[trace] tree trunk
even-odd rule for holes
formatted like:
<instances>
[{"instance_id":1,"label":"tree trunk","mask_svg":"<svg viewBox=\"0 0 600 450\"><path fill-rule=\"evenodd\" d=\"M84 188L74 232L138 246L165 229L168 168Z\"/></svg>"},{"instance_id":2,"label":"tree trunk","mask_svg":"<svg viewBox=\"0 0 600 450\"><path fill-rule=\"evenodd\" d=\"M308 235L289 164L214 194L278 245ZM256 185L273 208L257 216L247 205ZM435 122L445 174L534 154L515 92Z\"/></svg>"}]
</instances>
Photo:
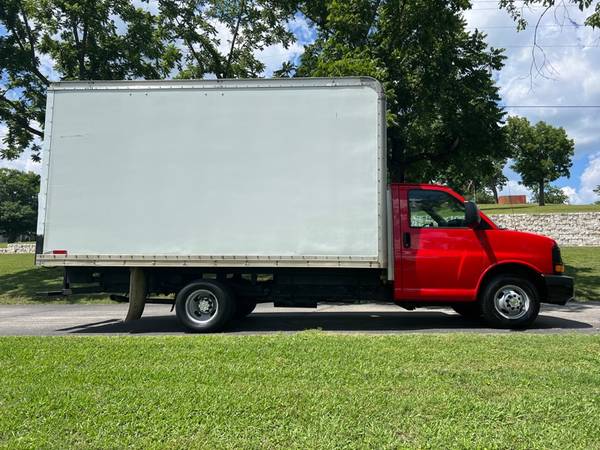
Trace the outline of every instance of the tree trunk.
<instances>
[{"instance_id":1,"label":"tree trunk","mask_svg":"<svg viewBox=\"0 0 600 450\"><path fill-rule=\"evenodd\" d=\"M404 150L400 141L394 134L394 132L389 132L389 141L391 152L388 156L388 169L390 174L391 182L398 182L402 183L405 182L405 172L406 166L404 158Z\"/></svg>"},{"instance_id":2,"label":"tree trunk","mask_svg":"<svg viewBox=\"0 0 600 450\"><path fill-rule=\"evenodd\" d=\"M539 206L545 206L545 199L544 184L544 180L542 180L539 184L539 190L538 194Z\"/></svg>"},{"instance_id":3,"label":"tree trunk","mask_svg":"<svg viewBox=\"0 0 600 450\"><path fill-rule=\"evenodd\" d=\"M492 183L491 188L495 201L495 203L498 204L499 202L499 196L497 187L494 183L493 185Z\"/></svg>"}]
</instances>

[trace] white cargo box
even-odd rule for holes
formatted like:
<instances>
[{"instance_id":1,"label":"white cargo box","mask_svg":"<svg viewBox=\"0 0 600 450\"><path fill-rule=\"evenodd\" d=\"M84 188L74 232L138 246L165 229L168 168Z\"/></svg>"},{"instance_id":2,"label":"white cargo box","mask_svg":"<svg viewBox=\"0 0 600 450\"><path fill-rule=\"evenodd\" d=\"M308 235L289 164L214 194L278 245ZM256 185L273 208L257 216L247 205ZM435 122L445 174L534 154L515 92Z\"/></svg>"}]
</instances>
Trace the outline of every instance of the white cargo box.
<instances>
[{"instance_id":1,"label":"white cargo box","mask_svg":"<svg viewBox=\"0 0 600 450\"><path fill-rule=\"evenodd\" d=\"M37 262L44 265L330 267L386 267L386 235L385 100L378 81L368 78L343 78L335 79L310 79L88 82L64 82L52 84L48 91L38 229L43 244Z\"/></svg>"}]
</instances>

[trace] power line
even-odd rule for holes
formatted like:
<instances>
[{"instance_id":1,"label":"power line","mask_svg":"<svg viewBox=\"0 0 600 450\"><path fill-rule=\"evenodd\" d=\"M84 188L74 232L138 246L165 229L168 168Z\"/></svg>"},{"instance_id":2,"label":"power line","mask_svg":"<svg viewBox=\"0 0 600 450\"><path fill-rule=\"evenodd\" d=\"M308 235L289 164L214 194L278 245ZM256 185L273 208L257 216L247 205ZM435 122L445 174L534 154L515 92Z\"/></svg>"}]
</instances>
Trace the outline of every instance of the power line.
<instances>
[{"instance_id":1,"label":"power line","mask_svg":"<svg viewBox=\"0 0 600 450\"><path fill-rule=\"evenodd\" d=\"M549 48L576 48L580 49L595 48L600 48L600 45L554 45L536 44L535 46L540 47L544 49ZM490 47L499 48L532 48L535 44L530 44L526 45L490 45Z\"/></svg>"},{"instance_id":2,"label":"power line","mask_svg":"<svg viewBox=\"0 0 600 450\"><path fill-rule=\"evenodd\" d=\"M600 105L499 105L500 107L505 108L553 108L551 109L558 108L600 108Z\"/></svg>"},{"instance_id":3,"label":"power line","mask_svg":"<svg viewBox=\"0 0 600 450\"><path fill-rule=\"evenodd\" d=\"M499 7L485 7L481 8L472 8L465 11L500 11L504 9L505 8ZM520 5L516 7L519 8L521 7L527 9L543 8L545 9L547 7L539 6L530 6ZM556 8L578 8L575 6L566 5L564 6L556 6Z\"/></svg>"},{"instance_id":4,"label":"power line","mask_svg":"<svg viewBox=\"0 0 600 450\"><path fill-rule=\"evenodd\" d=\"M541 25L536 28L575 28L584 27L584 24L569 24L561 25L555 24L557 25ZM495 26L473 27L468 27L465 29L472 30L499 29L516 29L516 25L511 26Z\"/></svg>"}]
</instances>

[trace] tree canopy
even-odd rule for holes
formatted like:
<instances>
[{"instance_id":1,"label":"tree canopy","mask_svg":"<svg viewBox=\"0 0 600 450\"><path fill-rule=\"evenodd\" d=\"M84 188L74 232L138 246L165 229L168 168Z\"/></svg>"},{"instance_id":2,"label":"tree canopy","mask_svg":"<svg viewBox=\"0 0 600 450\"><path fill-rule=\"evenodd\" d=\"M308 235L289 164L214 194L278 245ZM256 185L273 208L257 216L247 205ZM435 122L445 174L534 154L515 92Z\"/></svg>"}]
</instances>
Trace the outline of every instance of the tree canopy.
<instances>
[{"instance_id":1,"label":"tree canopy","mask_svg":"<svg viewBox=\"0 0 600 450\"><path fill-rule=\"evenodd\" d=\"M510 117L507 122L506 129L509 144L512 148L514 161L512 168L521 175L523 184L537 192L538 203L542 206L545 204L544 189L547 183L554 181L562 176L569 176L574 152L574 141L568 137L567 133L562 127L558 128L541 121L534 126L524 117Z\"/></svg>"},{"instance_id":2,"label":"tree canopy","mask_svg":"<svg viewBox=\"0 0 600 450\"><path fill-rule=\"evenodd\" d=\"M40 178L38 175L32 172L23 172L16 170L0 168L0 234L4 235L8 238L9 242L13 242L22 235L32 236L35 232L37 213L37 195L39 190Z\"/></svg>"},{"instance_id":3,"label":"tree canopy","mask_svg":"<svg viewBox=\"0 0 600 450\"><path fill-rule=\"evenodd\" d=\"M502 68L503 57L500 50L487 48L484 33L467 31L462 12L471 6L467 1L415 1L407 2L367 0L329 1L303 4L302 12L317 25L318 33L316 41L307 47L296 72L297 76L324 76L369 75L383 82L387 99L388 113L389 167L392 180L445 182L458 187L465 186L476 173L479 178L490 177L496 172L496 162L508 156L500 123L503 116L498 91L490 72Z\"/></svg>"},{"instance_id":4,"label":"tree canopy","mask_svg":"<svg viewBox=\"0 0 600 450\"><path fill-rule=\"evenodd\" d=\"M292 18L294 10L291 2L264 0L240 0L236 1L216 0L211 1L201 0L159 0L159 19L164 38L171 42L180 42L177 57L178 78L202 78L208 75L218 78L240 78L259 77L266 67L257 57L257 51L274 44L281 44L287 47L294 39L293 33L286 27L287 21ZM226 35L228 39L225 43L218 34Z\"/></svg>"},{"instance_id":5,"label":"tree canopy","mask_svg":"<svg viewBox=\"0 0 600 450\"><path fill-rule=\"evenodd\" d=\"M473 6L468 0L157 0L154 11L147 0L5 0L0 3L0 126L7 129L0 147L0 158L15 159L25 151L38 160L45 115L46 88L52 80L258 77L263 75L265 66L258 56L260 50L274 44L289 46L295 39L288 22L301 15L314 25L316 40L307 46L300 61L283 61L278 76L372 76L383 82L388 104L389 169L392 180L444 182L460 190L495 189L506 182L501 170L512 150L506 141L498 89L490 72L502 69L504 57L501 50L488 47L485 34L468 30L462 14ZM555 0L499 0L499 6L517 21L517 28L527 27L518 4L556 7ZM591 26L600 26L600 8L597 3L585 22ZM567 0L581 9L592 9L591 0Z\"/></svg>"}]
</instances>

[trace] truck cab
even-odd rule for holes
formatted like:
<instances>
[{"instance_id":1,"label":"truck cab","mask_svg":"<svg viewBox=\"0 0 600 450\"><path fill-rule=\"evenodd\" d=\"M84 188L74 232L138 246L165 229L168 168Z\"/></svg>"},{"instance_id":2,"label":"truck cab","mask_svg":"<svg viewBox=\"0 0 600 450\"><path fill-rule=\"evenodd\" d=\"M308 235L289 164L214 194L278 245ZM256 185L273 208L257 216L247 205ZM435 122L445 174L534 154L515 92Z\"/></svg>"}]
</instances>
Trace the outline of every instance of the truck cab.
<instances>
[{"instance_id":1,"label":"truck cab","mask_svg":"<svg viewBox=\"0 0 600 450\"><path fill-rule=\"evenodd\" d=\"M536 319L541 302L565 305L573 296L573 279L563 275L564 267L556 241L544 236L502 229L497 226L471 202L465 202L464 198L447 187L428 184L391 184L394 275L393 297L396 304L413 307L422 305L443 304L451 305L460 314L474 317L482 315L493 325L501 327L526 327Z\"/></svg>"}]
</instances>

